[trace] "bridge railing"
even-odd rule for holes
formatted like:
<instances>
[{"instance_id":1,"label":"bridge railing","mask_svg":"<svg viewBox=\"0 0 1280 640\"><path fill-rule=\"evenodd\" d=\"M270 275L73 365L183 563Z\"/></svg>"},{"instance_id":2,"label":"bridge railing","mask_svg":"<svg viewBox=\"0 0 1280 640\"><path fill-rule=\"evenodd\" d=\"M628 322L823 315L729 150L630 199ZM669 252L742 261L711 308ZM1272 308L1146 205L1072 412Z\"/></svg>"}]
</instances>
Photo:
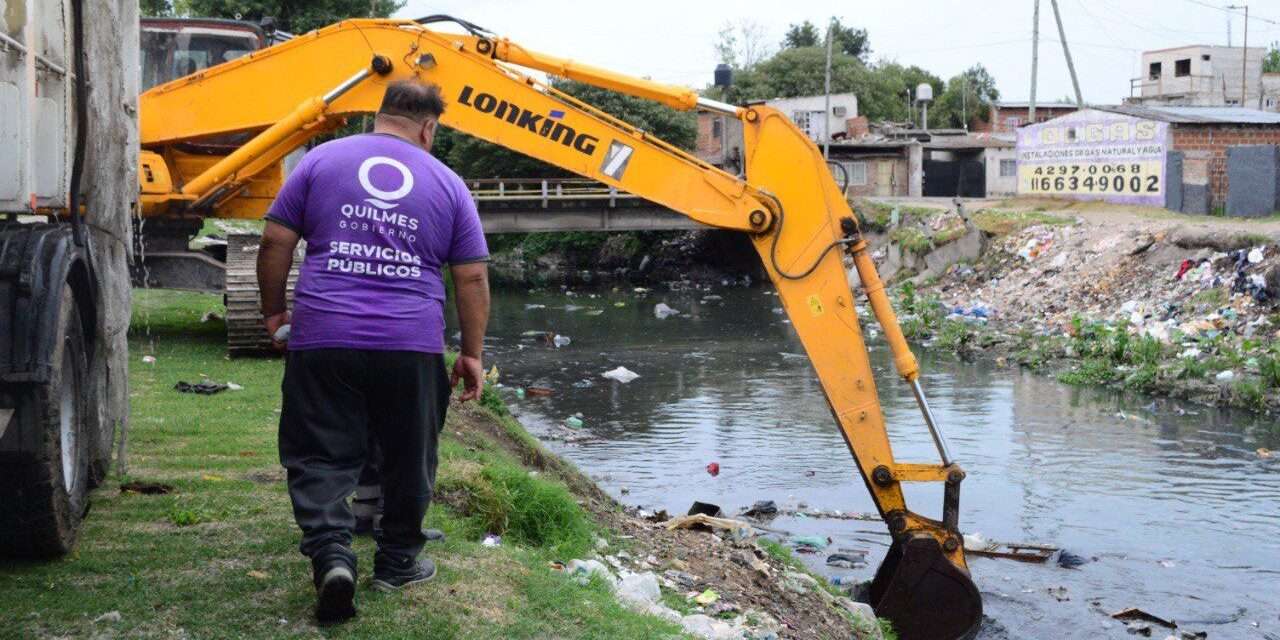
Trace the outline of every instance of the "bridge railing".
<instances>
[{"instance_id":1,"label":"bridge railing","mask_svg":"<svg viewBox=\"0 0 1280 640\"><path fill-rule=\"evenodd\" d=\"M609 207L614 207L619 200L636 200L637 196L596 181L572 178L556 179L498 178L500 179L470 179L465 181L476 202L539 202L544 209L554 201L607 200Z\"/></svg>"}]
</instances>

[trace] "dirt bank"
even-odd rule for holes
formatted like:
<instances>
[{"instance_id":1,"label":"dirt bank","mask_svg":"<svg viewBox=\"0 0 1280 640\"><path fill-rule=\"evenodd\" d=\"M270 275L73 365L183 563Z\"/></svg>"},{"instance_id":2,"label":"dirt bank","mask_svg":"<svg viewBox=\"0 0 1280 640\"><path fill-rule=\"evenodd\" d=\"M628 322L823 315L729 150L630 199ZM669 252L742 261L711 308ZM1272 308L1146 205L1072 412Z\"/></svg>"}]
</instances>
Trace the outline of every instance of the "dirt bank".
<instances>
[{"instance_id":1,"label":"dirt bank","mask_svg":"<svg viewBox=\"0 0 1280 640\"><path fill-rule=\"evenodd\" d=\"M869 607L853 603L846 595L810 573L781 546L723 529L671 529L666 514L655 515L624 508L568 463L546 451L497 404L496 396L489 404L490 409L475 406L455 407L458 422L454 435L467 447L497 446L520 459L528 468L564 483L579 499L579 503L604 529L613 541L597 540L595 558L616 578L623 576L653 574L661 588L656 605L632 602L630 607L680 623L685 631L699 638L831 638L836 637L881 638L883 631L868 617ZM458 512L468 511L468 497L445 490L440 497ZM714 593L714 602L699 604L696 597ZM627 601L624 588L617 587L620 597Z\"/></svg>"}]
</instances>

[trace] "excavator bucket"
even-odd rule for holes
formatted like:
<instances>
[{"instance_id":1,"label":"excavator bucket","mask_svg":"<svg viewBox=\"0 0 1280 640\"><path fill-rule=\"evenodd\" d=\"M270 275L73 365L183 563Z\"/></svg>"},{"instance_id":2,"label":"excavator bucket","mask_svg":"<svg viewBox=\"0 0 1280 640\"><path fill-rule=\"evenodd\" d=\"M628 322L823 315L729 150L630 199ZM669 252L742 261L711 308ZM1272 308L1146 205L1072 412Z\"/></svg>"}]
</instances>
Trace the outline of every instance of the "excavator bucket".
<instances>
[{"instance_id":1,"label":"excavator bucket","mask_svg":"<svg viewBox=\"0 0 1280 640\"><path fill-rule=\"evenodd\" d=\"M894 542L870 585L868 598L878 616L891 620L900 640L967 640L977 634L982 616L982 604L978 590L966 571L956 566L947 556L936 539L927 535L914 535Z\"/></svg>"}]
</instances>

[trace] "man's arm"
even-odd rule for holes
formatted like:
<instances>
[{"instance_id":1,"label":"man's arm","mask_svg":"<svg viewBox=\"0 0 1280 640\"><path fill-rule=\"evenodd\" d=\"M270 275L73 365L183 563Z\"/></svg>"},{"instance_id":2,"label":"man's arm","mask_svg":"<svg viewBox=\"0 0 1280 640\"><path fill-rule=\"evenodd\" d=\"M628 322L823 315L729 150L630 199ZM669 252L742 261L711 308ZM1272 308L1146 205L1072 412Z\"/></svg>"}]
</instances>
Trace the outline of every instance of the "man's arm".
<instances>
[{"instance_id":1,"label":"man's arm","mask_svg":"<svg viewBox=\"0 0 1280 640\"><path fill-rule=\"evenodd\" d=\"M455 363L450 379L451 387L456 386L459 379L464 380L465 388L458 400L465 401L479 398L483 382L482 348L490 310L490 297L487 274L487 263L482 261L449 266L455 290L455 297L462 337L461 353Z\"/></svg>"},{"instance_id":2,"label":"man's arm","mask_svg":"<svg viewBox=\"0 0 1280 640\"><path fill-rule=\"evenodd\" d=\"M257 259L257 275L261 299L261 309L268 334L277 348L282 348L284 344L275 342L276 331L282 326L290 322L286 302L287 280L292 264L294 251L299 240L299 234L284 225L268 220L265 225Z\"/></svg>"}]
</instances>

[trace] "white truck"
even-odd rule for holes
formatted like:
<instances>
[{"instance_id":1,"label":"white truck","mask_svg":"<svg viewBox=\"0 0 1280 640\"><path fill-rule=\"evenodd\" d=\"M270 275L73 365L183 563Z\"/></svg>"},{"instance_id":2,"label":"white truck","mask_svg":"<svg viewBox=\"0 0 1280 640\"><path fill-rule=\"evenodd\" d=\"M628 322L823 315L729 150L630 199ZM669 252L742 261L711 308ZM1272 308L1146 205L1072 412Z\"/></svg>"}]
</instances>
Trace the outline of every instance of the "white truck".
<instances>
[{"instance_id":1,"label":"white truck","mask_svg":"<svg viewBox=\"0 0 1280 640\"><path fill-rule=\"evenodd\" d=\"M0 556L50 557L65 553L75 545L81 520L88 509L87 492L106 477L117 436L122 435L128 416L128 365L126 335L130 312L129 258L132 251L132 221L137 199L138 0L0 0Z\"/></svg>"}]
</instances>

